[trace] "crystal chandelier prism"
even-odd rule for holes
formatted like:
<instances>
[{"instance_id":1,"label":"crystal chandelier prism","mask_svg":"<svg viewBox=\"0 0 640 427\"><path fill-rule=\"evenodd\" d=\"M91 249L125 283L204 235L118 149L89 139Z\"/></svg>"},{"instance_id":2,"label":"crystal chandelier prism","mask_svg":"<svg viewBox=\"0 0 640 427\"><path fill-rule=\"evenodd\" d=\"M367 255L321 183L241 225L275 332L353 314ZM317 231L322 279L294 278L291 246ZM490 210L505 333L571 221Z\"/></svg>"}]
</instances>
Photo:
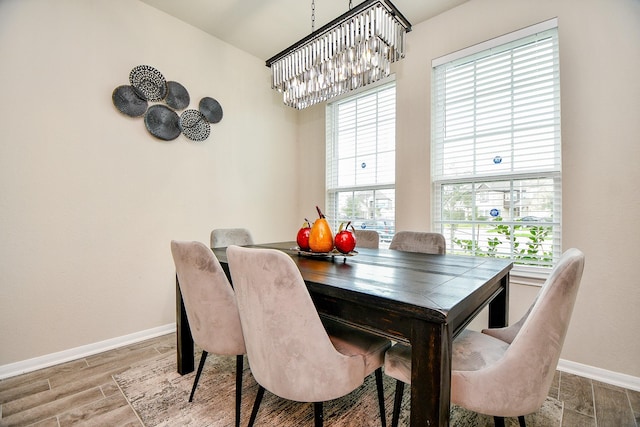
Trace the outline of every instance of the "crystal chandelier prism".
<instances>
[{"instance_id":1,"label":"crystal chandelier prism","mask_svg":"<svg viewBox=\"0 0 640 427\"><path fill-rule=\"evenodd\" d=\"M405 49L405 34L411 30L411 24L389 0L367 0L266 61L266 65L272 69L272 87L283 94L283 103L297 109L302 109L382 79L390 74L390 64L404 57Z\"/></svg>"}]
</instances>

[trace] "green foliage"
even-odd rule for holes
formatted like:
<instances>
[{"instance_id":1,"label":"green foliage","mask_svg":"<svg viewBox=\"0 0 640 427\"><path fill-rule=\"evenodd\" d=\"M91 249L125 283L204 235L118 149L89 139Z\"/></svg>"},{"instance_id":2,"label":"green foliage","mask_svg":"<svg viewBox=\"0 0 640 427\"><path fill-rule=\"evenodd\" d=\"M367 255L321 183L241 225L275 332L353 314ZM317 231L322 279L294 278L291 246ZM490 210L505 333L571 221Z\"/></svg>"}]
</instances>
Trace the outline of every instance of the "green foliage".
<instances>
[{"instance_id":1,"label":"green foliage","mask_svg":"<svg viewBox=\"0 0 640 427\"><path fill-rule=\"evenodd\" d=\"M508 244L512 249L513 259L515 263L521 264L551 266L553 255L552 251L545 250L544 243L552 239L553 226L526 222L515 224L502 224L502 217L495 217L491 223L494 226L486 231L497 236L487 238L486 248L481 248L478 239L465 239L453 238L453 243L466 253L477 256L500 257L508 258L509 255L499 255L499 249L502 244Z\"/></svg>"}]
</instances>

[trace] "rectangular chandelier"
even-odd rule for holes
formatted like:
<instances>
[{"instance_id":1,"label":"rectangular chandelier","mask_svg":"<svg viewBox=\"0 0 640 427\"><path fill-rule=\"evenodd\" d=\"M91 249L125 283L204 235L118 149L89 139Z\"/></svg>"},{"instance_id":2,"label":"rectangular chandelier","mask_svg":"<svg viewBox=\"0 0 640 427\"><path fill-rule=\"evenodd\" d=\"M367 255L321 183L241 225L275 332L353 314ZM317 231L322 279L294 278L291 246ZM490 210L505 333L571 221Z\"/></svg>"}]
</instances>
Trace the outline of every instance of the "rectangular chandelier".
<instances>
[{"instance_id":1,"label":"rectangular chandelier","mask_svg":"<svg viewBox=\"0 0 640 427\"><path fill-rule=\"evenodd\" d=\"M405 34L411 30L411 24L389 0L367 0L266 61L266 66L271 68L272 76L272 87L283 94L283 103L297 109L302 109L382 79L390 74L390 64L404 57L405 47Z\"/></svg>"}]
</instances>

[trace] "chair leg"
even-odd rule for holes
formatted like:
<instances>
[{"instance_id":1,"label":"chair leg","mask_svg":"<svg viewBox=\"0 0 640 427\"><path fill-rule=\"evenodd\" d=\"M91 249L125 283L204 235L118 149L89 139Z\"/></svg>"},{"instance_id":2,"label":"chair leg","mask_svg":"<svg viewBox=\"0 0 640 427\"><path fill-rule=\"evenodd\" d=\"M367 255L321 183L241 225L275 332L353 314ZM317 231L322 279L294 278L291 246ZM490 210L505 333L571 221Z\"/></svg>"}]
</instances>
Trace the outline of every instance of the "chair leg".
<instances>
[{"instance_id":1,"label":"chair leg","mask_svg":"<svg viewBox=\"0 0 640 427\"><path fill-rule=\"evenodd\" d=\"M505 426L504 417L502 417L494 416L494 423L495 427L503 427Z\"/></svg>"},{"instance_id":2,"label":"chair leg","mask_svg":"<svg viewBox=\"0 0 640 427\"><path fill-rule=\"evenodd\" d=\"M405 383L397 379L395 393L393 413L392 418L392 422L391 427L397 427L399 422L399 418L404 389Z\"/></svg>"},{"instance_id":3,"label":"chair leg","mask_svg":"<svg viewBox=\"0 0 640 427\"><path fill-rule=\"evenodd\" d=\"M201 374L208 354L207 352L203 350L202 353L198 368L194 381L189 399L189 402L192 402L195 391Z\"/></svg>"},{"instance_id":4,"label":"chair leg","mask_svg":"<svg viewBox=\"0 0 640 427\"><path fill-rule=\"evenodd\" d=\"M238 427L240 426L241 404L242 391L243 369L243 363L244 359L243 355L236 355L236 399L235 426Z\"/></svg>"},{"instance_id":5,"label":"chair leg","mask_svg":"<svg viewBox=\"0 0 640 427\"><path fill-rule=\"evenodd\" d=\"M263 387L259 385L258 391L254 403L251 415L249 420L248 427L252 427L255 421L259 407L265 391L264 387Z\"/></svg>"},{"instance_id":6,"label":"chair leg","mask_svg":"<svg viewBox=\"0 0 640 427\"><path fill-rule=\"evenodd\" d=\"M375 372L375 376L377 387L378 396L380 412L381 422L381 427L386 427L386 414L384 400L384 389L382 375L382 368L378 368Z\"/></svg>"},{"instance_id":7,"label":"chair leg","mask_svg":"<svg viewBox=\"0 0 640 427\"><path fill-rule=\"evenodd\" d=\"M323 403L321 402L315 402L314 405L314 426L317 427L323 427Z\"/></svg>"},{"instance_id":8,"label":"chair leg","mask_svg":"<svg viewBox=\"0 0 640 427\"><path fill-rule=\"evenodd\" d=\"M519 416L518 419L520 427L526 427L525 417L523 416Z\"/></svg>"}]
</instances>

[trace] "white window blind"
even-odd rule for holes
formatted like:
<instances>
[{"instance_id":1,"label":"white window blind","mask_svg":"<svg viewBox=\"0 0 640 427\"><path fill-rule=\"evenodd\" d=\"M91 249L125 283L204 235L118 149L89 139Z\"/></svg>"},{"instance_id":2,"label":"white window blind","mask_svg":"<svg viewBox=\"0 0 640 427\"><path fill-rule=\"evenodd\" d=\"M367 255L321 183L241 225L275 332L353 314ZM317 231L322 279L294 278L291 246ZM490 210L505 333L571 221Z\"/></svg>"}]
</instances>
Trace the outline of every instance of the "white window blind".
<instances>
[{"instance_id":1,"label":"white window blind","mask_svg":"<svg viewBox=\"0 0 640 427\"><path fill-rule=\"evenodd\" d=\"M560 99L557 27L538 31L540 26L519 31L517 39L444 62L433 68L432 129L432 175L434 202L434 228L443 233L447 239L449 252L483 256L507 257L522 265L550 267L561 253L561 192Z\"/></svg>"},{"instance_id":2,"label":"white window blind","mask_svg":"<svg viewBox=\"0 0 640 427\"><path fill-rule=\"evenodd\" d=\"M394 232L395 208L395 82L391 82L327 105L327 185L327 201L326 214L335 232L340 223L351 221L355 228L376 230L380 233L382 246L389 242Z\"/></svg>"}]
</instances>

